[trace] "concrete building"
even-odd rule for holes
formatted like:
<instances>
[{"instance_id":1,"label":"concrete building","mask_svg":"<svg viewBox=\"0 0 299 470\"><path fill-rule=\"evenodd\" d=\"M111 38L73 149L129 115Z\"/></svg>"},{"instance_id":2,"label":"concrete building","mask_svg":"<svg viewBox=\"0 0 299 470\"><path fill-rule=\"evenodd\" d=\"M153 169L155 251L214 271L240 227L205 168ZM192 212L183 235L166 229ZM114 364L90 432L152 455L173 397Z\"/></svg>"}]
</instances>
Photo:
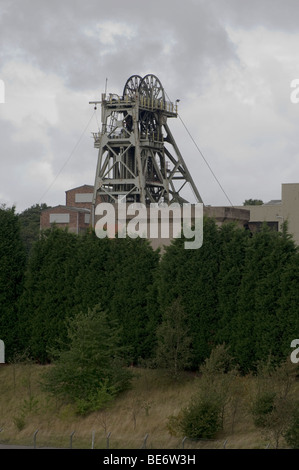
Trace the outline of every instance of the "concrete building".
<instances>
[{"instance_id":1,"label":"concrete building","mask_svg":"<svg viewBox=\"0 0 299 470\"><path fill-rule=\"evenodd\" d=\"M277 200L272 200L261 205L252 205L232 207L226 207L204 206L204 215L214 218L218 226L228 222L234 222L241 226L248 226L252 232L258 231L265 221L269 226L275 230L281 230L282 224L285 220L288 224L288 231L293 237L296 244L299 245L299 183L283 183L281 189L281 199ZM68 227L69 231L78 234L84 233L90 226L91 220L90 220L93 189L93 185L83 185L66 191L66 205L59 205L42 211L40 222L41 229L45 229L51 227L54 223L59 227L63 228ZM163 245L167 245L171 242L171 237L168 239L156 239L151 241L154 248ZM102 202L98 199L97 203Z\"/></svg>"},{"instance_id":2,"label":"concrete building","mask_svg":"<svg viewBox=\"0 0 299 470\"><path fill-rule=\"evenodd\" d=\"M41 214L40 223L41 230L49 228L54 224L58 227L63 228L67 227L70 232L78 234L84 233L91 226L91 211L93 191L93 185L83 185L66 191L66 204L57 206L43 210ZM227 222L235 222L242 227L249 223L250 213L248 209L243 207L240 208L204 206L203 214L215 219L217 226ZM148 237L154 249L162 246L166 246L170 244L172 238L172 228L173 222L170 216L170 226L169 230L170 236L167 238L163 238L159 235L156 239ZM147 218L149 228L149 212ZM113 227L117 231L120 227ZM100 196L97 204L100 202Z\"/></svg>"},{"instance_id":3,"label":"concrete building","mask_svg":"<svg viewBox=\"0 0 299 470\"><path fill-rule=\"evenodd\" d=\"M271 200L268 202L261 205L238 206L241 208L246 209L250 212L249 227L252 231L257 231L264 222L265 222L275 230L281 230L283 222L287 222L288 226L288 231L293 237L296 244L299 245L299 183L283 183L281 189L281 199L277 200Z\"/></svg>"}]
</instances>

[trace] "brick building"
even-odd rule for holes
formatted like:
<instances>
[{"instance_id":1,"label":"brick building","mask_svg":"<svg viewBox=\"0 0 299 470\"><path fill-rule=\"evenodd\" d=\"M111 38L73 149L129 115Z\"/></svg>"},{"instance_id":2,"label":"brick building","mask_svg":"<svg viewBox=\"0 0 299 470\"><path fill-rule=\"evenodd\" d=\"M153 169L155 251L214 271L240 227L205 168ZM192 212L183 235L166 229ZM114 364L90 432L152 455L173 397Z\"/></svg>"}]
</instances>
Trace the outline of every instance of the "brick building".
<instances>
[{"instance_id":1,"label":"brick building","mask_svg":"<svg viewBox=\"0 0 299 470\"><path fill-rule=\"evenodd\" d=\"M227 222L234 222L241 226L247 226L253 232L259 230L260 226L265 222L271 227L276 230L281 230L283 222L287 222L289 232L293 237L296 244L299 245L299 218L298 214L299 202L299 183L287 183L282 185L282 195L281 199L268 202L261 205L248 206L226 207L204 206L204 215L211 217L216 221L217 225L221 225ZM93 192L93 185L83 185L66 191L66 205L59 205L42 211L40 221L40 226L41 230L49 228L55 223L59 227L63 228L68 227L69 231L78 234L83 233L88 229L91 224L91 208ZM150 240L154 248L163 245L167 245L171 242L171 238L167 239L160 239ZM101 203L100 197L95 204Z\"/></svg>"},{"instance_id":2,"label":"brick building","mask_svg":"<svg viewBox=\"0 0 299 470\"><path fill-rule=\"evenodd\" d=\"M93 193L93 185L83 185L66 191L66 205L59 205L42 211L40 221L40 226L41 230L49 228L54 224L61 228L68 227L69 231L77 234L84 233L90 225L91 204Z\"/></svg>"},{"instance_id":3,"label":"brick building","mask_svg":"<svg viewBox=\"0 0 299 470\"><path fill-rule=\"evenodd\" d=\"M87 230L91 224L91 210L93 191L93 185L83 185L66 191L66 205L59 205L42 211L40 221L40 226L41 230L49 228L54 224L61 228L67 228L71 233L82 234ZM206 206L204 209L204 214L215 219L216 223L221 226L223 223L233 221L242 226L249 222L249 211L244 208L216 207ZM164 245L168 245L171 241L171 237L167 239L150 239L152 245L154 249ZM95 204L99 204L101 201L100 196Z\"/></svg>"}]
</instances>

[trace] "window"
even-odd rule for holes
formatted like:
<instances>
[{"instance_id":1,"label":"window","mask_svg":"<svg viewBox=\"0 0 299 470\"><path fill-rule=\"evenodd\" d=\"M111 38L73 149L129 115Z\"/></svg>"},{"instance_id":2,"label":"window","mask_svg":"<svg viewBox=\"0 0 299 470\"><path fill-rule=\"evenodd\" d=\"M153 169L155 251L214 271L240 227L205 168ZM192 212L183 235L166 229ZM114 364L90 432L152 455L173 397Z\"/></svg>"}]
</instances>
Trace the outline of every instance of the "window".
<instances>
[{"instance_id":1,"label":"window","mask_svg":"<svg viewBox=\"0 0 299 470\"><path fill-rule=\"evenodd\" d=\"M55 214L50 214L50 223L69 223L70 221L70 214L66 213L57 213Z\"/></svg>"},{"instance_id":2,"label":"window","mask_svg":"<svg viewBox=\"0 0 299 470\"><path fill-rule=\"evenodd\" d=\"M75 196L75 202L78 203L91 203L92 201L93 193L76 193Z\"/></svg>"}]
</instances>

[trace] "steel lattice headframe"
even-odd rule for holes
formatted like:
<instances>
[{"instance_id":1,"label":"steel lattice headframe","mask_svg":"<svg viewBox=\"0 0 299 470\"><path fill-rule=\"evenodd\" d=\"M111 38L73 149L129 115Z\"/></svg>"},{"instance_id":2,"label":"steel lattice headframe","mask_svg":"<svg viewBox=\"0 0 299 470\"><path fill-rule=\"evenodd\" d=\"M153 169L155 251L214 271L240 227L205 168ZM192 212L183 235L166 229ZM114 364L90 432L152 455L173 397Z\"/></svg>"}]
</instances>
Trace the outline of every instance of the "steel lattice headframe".
<instances>
[{"instance_id":1,"label":"steel lattice headframe","mask_svg":"<svg viewBox=\"0 0 299 470\"><path fill-rule=\"evenodd\" d=\"M188 202L182 195L182 190L186 184L190 185L195 196L196 202L202 202L201 198L167 123L168 118L177 117L177 103L173 103L166 100L164 89L159 79L155 75L149 74L143 77L134 74L126 81L122 96L114 94L102 94L101 106L102 110L102 128L98 133L94 133L94 144L98 151L98 159L94 186L93 207L99 199L108 202L115 202L121 197L125 197L127 202L140 202L147 205L154 203Z\"/></svg>"}]
</instances>

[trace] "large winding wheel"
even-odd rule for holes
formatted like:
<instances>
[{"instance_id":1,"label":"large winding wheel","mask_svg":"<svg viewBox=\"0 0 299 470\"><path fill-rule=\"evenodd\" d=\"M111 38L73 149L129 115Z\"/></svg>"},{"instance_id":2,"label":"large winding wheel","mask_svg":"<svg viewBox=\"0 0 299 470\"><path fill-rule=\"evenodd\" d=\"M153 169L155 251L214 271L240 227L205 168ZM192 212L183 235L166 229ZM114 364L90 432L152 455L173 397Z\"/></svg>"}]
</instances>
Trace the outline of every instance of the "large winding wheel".
<instances>
[{"instance_id":1,"label":"large winding wheel","mask_svg":"<svg viewBox=\"0 0 299 470\"><path fill-rule=\"evenodd\" d=\"M132 75L127 81L124 87L123 94L124 100L127 96L130 99L134 98L136 93L139 89L140 84L142 80L142 77L138 75Z\"/></svg>"},{"instance_id":2,"label":"large winding wheel","mask_svg":"<svg viewBox=\"0 0 299 470\"><path fill-rule=\"evenodd\" d=\"M168 203L175 202L183 203L188 201L180 194L186 183L190 184L198 201L202 201L200 196L167 124L168 117L176 117L176 112L171 111L173 104L166 101L166 94L160 81L155 75L149 74L142 77L138 75L133 75L127 79L123 89L123 96L119 99L102 101L102 122L103 134L95 140L95 146L99 151L92 206L92 223L95 224L95 205L99 196L104 200L111 202L116 202L120 196L125 197L128 202L141 202L145 204L164 202Z\"/></svg>"},{"instance_id":3,"label":"large winding wheel","mask_svg":"<svg viewBox=\"0 0 299 470\"><path fill-rule=\"evenodd\" d=\"M126 100L126 99L130 100L135 99L136 93L139 89L139 86L142 80L142 77L138 75L131 75L133 76L129 77L125 84L123 91L123 99ZM132 124L133 126L132 116L130 115L125 111L124 114L125 123L126 127L130 133L132 130Z\"/></svg>"},{"instance_id":4,"label":"large winding wheel","mask_svg":"<svg viewBox=\"0 0 299 470\"><path fill-rule=\"evenodd\" d=\"M157 120L157 115L155 111L164 108L165 99L165 95L163 87L159 79L155 75L147 74L141 81L139 87L139 95L142 109L139 118L141 135L147 135L151 139L156 140L160 140L161 136L161 128Z\"/></svg>"},{"instance_id":5,"label":"large winding wheel","mask_svg":"<svg viewBox=\"0 0 299 470\"><path fill-rule=\"evenodd\" d=\"M155 107L159 107L160 104L165 102L165 95L163 87L159 79L155 75L147 74L141 81L139 87L139 95L145 99L144 101L150 103L148 104Z\"/></svg>"}]
</instances>

